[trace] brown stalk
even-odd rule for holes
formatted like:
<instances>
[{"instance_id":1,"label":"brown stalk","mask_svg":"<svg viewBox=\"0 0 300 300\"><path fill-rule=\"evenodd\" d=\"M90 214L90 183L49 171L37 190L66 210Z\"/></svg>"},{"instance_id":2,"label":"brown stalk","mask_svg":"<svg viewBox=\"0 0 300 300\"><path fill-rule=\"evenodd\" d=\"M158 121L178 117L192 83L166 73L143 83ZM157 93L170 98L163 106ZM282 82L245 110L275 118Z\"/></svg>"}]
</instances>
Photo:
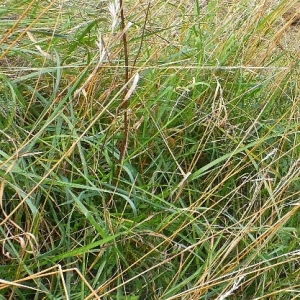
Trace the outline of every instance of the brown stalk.
<instances>
[{"instance_id":1,"label":"brown stalk","mask_svg":"<svg viewBox=\"0 0 300 300\"><path fill-rule=\"evenodd\" d=\"M129 100L126 96L128 92L129 72L129 67L128 48L126 32L125 26L125 22L123 2L124 1L120 0L120 9L121 27L122 33L123 31L122 37L124 56L124 65L125 71L124 76L125 74L124 82L125 88L123 94L121 103L118 108L117 111L117 116L118 114L118 110L123 108L124 110L123 118L124 124L124 136L119 147L120 152L119 163L116 174L116 183L121 173L122 165L125 155L128 143L129 129L128 110L129 104Z\"/></svg>"}]
</instances>

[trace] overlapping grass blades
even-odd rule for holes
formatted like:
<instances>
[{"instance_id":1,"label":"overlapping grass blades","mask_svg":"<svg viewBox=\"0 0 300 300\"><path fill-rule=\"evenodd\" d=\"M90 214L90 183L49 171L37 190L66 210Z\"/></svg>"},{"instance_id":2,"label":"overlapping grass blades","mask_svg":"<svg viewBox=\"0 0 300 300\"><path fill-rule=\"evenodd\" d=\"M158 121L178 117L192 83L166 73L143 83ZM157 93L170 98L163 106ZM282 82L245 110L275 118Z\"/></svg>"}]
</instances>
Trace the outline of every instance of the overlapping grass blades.
<instances>
[{"instance_id":1,"label":"overlapping grass blades","mask_svg":"<svg viewBox=\"0 0 300 300\"><path fill-rule=\"evenodd\" d=\"M1 244L0 293L4 299L263 299L296 298L299 293L299 252L298 221L299 193L299 130L298 53L284 48L279 37L286 37L280 14L294 4L286 0L272 6L263 1L220 1L173 2L169 1L123 2L124 29L121 24L118 2L113 2L116 13L109 14L108 1L99 3L77 2L71 7L67 1L24 1L5 1L0 10L2 34L0 41L1 102L0 113L0 201L0 240ZM138 74L138 86L133 86ZM125 31L127 40L122 39Z\"/></svg>"}]
</instances>

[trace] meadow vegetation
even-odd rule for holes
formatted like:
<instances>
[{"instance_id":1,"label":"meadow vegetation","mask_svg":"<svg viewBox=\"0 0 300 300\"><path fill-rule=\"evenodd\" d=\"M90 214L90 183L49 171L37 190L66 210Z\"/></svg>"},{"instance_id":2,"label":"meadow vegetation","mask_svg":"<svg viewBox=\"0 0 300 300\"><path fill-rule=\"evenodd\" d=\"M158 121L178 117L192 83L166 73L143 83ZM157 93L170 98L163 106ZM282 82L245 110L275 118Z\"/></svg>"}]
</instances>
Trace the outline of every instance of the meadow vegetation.
<instances>
[{"instance_id":1,"label":"meadow vegetation","mask_svg":"<svg viewBox=\"0 0 300 300\"><path fill-rule=\"evenodd\" d=\"M232 0L226 1L180 0L124 1L121 8L118 1L8 0L0 3L0 224L0 299L128 299L297 299L300 293L299 250L300 160L299 36L297 23L281 17L299 1Z\"/></svg>"}]
</instances>

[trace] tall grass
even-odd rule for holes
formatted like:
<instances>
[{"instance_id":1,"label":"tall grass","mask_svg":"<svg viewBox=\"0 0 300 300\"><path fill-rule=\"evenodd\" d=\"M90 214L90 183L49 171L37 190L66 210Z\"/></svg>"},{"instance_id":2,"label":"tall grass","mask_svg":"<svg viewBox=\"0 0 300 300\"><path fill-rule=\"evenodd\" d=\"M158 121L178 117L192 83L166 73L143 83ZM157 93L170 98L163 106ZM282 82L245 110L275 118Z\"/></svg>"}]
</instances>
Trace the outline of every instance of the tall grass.
<instances>
[{"instance_id":1,"label":"tall grass","mask_svg":"<svg viewBox=\"0 0 300 300\"><path fill-rule=\"evenodd\" d=\"M300 290L299 263L299 126L299 53L287 41L296 32L282 21L281 15L294 5L295 1L205 1L124 1L120 8L117 1L88 2L9 0L0 6L1 33L0 44L0 175L1 241L0 299L292 299L297 299Z\"/></svg>"}]
</instances>

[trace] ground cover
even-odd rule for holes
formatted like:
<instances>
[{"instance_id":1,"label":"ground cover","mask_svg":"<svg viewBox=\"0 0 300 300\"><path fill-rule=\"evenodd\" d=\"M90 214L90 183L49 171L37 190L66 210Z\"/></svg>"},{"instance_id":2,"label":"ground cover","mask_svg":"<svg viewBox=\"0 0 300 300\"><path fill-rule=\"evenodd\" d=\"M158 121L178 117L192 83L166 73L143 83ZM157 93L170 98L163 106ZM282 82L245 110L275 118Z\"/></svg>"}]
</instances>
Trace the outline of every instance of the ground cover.
<instances>
[{"instance_id":1,"label":"ground cover","mask_svg":"<svg viewBox=\"0 0 300 300\"><path fill-rule=\"evenodd\" d=\"M296 299L299 294L299 141L299 69L298 23L287 17L299 1L126 1L121 8L118 1L83 2L10 0L0 5L0 165L0 244L0 298L8 299Z\"/></svg>"}]
</instances>

